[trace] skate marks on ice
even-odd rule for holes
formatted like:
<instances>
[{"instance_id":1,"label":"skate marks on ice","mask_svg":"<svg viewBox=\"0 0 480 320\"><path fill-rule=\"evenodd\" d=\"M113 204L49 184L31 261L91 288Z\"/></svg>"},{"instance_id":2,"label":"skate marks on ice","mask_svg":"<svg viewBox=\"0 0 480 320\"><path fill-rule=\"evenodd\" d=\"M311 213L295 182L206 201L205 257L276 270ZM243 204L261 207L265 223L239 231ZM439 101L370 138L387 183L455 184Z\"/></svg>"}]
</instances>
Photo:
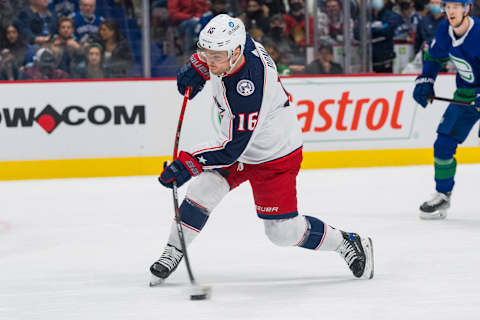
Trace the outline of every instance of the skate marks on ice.
<instances>
[{"instance_id":1,"label":"skate marks on ice","mask_svg":"<svg viewBox=\"0 0 480 320\"><path fill-rule=\"evenodd\" d=\"M252 301L253 305L261 301L275 301L287 304L295 300L315 300L320 296L319 292L332 289L336 292L342 288L343 290L359 292L368 288L368 282L372 281L353 278L350 273L346 272L345 275L321 276L316 277L308 276L304 277L300 276L296 277L266 277L258 278L238 277L216 281L202 282L201 285L207 287L211 290L210 300L219 302ZM173 295L180 295L182 300L188 300L188 296L191 291L191 285L187 282L178 282L170 283L166 281L162 284L154 287L150 287L152 291L152 295L159 295L159 297L170 297Z\"/></svg>"},{"instance_id":2,"label":"skate marks on ice","mask_svg":"<svg viewBox=\"0 0 480 320\"><path fill-rule=\"evenodd\" d=\"M183 265L159 288L150 288L148 267L166 240L172 219L171 193L160 189L155 177L84 179L7 183L0 183L0 197L7 199L22 199L34 192L36 202L20 202L2 214L1 221L7 221L14 227L0 239L0 319L15 319L61 320L67 315L70 320L191 319L193 314L198 315L195 319L267 319L288 320L295 319L416 320L477 319L480 312L478 301L478 236L480 228L480 215L476 198L476 185L480 178L480 166L459 166L457 183L448 218L442 221L423 221L418 218L417 209L433 187L431 167L333 170L303 170L298 179L300 212L320 217L327 222L372 237L375 249L375 277L371 280L355 279L342 259L335 253L302 250L298 248L278 248L268 242L263 232L263 224L256 218L249 188L239 188L226 197L192 247L193 269L200 285L212 285L212 300L192 303L188 298L188 276ZM235 220L235 228L229 228Z\"/></svg>"},{"instance_id":3,"label":"skate marks on ice","mask_svg":"<svg viewBox=\"0 0 480 320\"><path fill-rule=\"evenodd\" d=\"M248 290L255 290L255 288L263 288L274 291L279 288L283 287L287 287L293 290L295 288L325 286L333 286L344 283L360 282L364 282L364 280L353 278L346 270L345 275L335 275L331 276L327 275L315 277L311 276L303 277L273 277L251 278L239 276L240 277L230 278L224 276L224 279L216 280L212 280L206 283L202 283L202 285L207 285L216 288L225 288L223 289L233 288L237 289L243 287ZM164 289L189 287L189 283L187 282L171 281L167 280L158 285L151 288L162 288ZM223 276L217 274L220 279ZM209 278L215 278L212 274Z\"/></svg>"}]
</instances>

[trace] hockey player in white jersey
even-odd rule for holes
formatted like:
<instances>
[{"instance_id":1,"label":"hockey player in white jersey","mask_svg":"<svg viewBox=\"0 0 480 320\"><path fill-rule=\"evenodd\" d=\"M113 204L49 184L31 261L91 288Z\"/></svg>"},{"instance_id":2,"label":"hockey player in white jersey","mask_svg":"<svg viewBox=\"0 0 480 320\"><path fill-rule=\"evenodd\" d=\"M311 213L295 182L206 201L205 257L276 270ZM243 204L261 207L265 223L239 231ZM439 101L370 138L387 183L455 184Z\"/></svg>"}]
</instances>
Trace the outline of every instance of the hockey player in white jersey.
<instances>
[{"instance_id":1,"label":"hockey player in white jersey","mask_svg":"<svg viewBox=\"0 0 480 320\"><path fill-rule=\"evenodd\" d=\"M337 251L344 258L355 277L369 279L373 278L373 247L371 239L337 229L312 216L300 215L297 210L296 179L302 159L302 137L295 110L289 103L289 95L282 86L273 61L261 44L254 42L246 32L241 20L222 14L212 19L200 33L197 52L177 74L178 91L183 94L187 86L193 87L191 99L202 89L206 81L210 81L215 102L221 117L221 132L217 139L199 146L195 150L181 151L178 158L164 169L159 179L162 184L170 189L174 180L179 187L193 177L180 208L181 219L186 245L190 244L203 228L213 210L227 193L246 181L250 181L258 217L263 220L266 235L275 244L281 246L296 246L314 250ZM183 257L180 242L174 221L164 253L150 268L152 275L151 285L162 283L175 269Z\"/></svg>"}]
</instances>

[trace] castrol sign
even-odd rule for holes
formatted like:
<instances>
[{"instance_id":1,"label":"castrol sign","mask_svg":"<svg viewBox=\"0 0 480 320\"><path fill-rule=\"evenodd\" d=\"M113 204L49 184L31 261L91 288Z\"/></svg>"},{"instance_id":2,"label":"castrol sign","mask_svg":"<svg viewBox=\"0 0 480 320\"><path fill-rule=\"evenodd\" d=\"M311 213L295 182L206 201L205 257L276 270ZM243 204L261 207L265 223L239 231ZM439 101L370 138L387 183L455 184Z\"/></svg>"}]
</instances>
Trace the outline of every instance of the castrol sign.
<instances>
[{"instance_id":1,"label":"castrol sign","mask_svg":"<svg viewBox=\"0 0 480 320\"><path fill-rule=\"evenodd\" d=\"M411 92L405 88L395 87L388 83L376 83L374 88L360 81L355 84L351 83L347 86L339 84L329 83L329 87L313 83L302 86L295 86L294 104L298 109L298 117L306 143L310 141L349 140L347 141L358 140L382 139L406 137L410 134L414 119L416 107L411 98Z\"/></svg>"},{"instance_id":2,"label":"castrol sign","mask_svg":"<svg viewBox=\"0 0 480 320\"><path fill-rule=\"evenodd\" d=\"M286 91L290 92L292 99L289 108L295 108L299 125L303 135L303 147L306 152L356 150L408 149L432 148L436 137L436 130L448 103L435 101L424 109L414 101L413 96L416 75L352 75L348 76L314 76L282 77L281 81ZM182 133L183 144L189 147L207 138L212 139L218 132L219 115L217 105L212 99L210 86L207 85L189 104L189 110L185 118L185 129ZM442 74L437 77L435 84L435 92L440 96L452 98L455 87L455 76ZM478 135L470 134L463 146L479 145ZM205 117L209 117L210 127L200 125ZM479 132L478 125L472 132ZM206 113L207 105L210 111Z\"/></svg>"},{"instance_id":3,"label":"castrol sign","mask_svg":"<svg viewBox=\"0 0 480 320\"><path fill-rule=\"evenodd\" d=\"M416 75L391 75L385 76L375 75L353 76L320 76L298 77L281 77L284 88L293 96L289 107L296 109L298 122L303 134L304 150L309 151L400 149L431 148L436 138L436 129L448 104L437 100L426 108L419 107L412 97ZM210 87L206 87L190 104L190 115L186 114L186 123L197 126L195 131L185 130L185 144L192 145L204 137L200 135L210 135L215 132L198 126L200 118L206 116L204 106L211 105L210 121L217 130L219 117L216 105L212 101ZM439 75L435 83L435 90L440 96L453 97L455 79L454 75ZM463 145L479 145L473 134Z\"/></svg>"}]
</instances>

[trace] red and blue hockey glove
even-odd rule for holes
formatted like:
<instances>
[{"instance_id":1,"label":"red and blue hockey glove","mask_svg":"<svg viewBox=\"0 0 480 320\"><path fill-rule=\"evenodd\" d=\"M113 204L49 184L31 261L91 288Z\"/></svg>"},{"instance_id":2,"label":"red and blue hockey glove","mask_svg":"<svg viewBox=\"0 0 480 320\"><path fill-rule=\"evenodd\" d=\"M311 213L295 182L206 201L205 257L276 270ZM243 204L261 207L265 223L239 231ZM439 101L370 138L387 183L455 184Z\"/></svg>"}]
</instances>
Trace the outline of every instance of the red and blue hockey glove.
<instances>
[{"instance_id":1,"label":"red and blue hockey glove","mask_svg":"<svg viewBox=\"0 0 480 320\"><path fill-rule=\"evenodd\" d=\"M196 158L189 153L181 151L178 158L167 166L164 169L159 178L159 182L164 186L168 188L173 188L173 182L176 181L178 188L188 181L191 177L199 175L203 171L202 166L196 159Z\"/></svg>"},{"instance_id":2,"label":"red and blue hockey glove","mask_svg":"<svg viewBox=\"0 0 480 320\"><path fill-rule=\"evenodd\" d=\"M435 96L434 89L434 84L435 80L432 78L420 75L420 76L416 78L415 84L416 84L413 92L413 96L414 100L424 108L426 107L429 102L429 98Z\"/></svg>"},{"instance_id":3,"label":"red and blue hockey glove","mask_svg":"<svg viewBox=\"0 0 480 320\"><path fill-rule=\"evenodd\" d=\"M183 95L185 92L186 87L191 86L193 89L190 95L190 99L193 99L196 94L202 90L206 82L206 81L210 79L210 75L208 65L200 59L196 53L191 56L189 61L187 61L185 65L180 68L177 73L177 87L179 92Z\"/></svg>"}]
</instances>

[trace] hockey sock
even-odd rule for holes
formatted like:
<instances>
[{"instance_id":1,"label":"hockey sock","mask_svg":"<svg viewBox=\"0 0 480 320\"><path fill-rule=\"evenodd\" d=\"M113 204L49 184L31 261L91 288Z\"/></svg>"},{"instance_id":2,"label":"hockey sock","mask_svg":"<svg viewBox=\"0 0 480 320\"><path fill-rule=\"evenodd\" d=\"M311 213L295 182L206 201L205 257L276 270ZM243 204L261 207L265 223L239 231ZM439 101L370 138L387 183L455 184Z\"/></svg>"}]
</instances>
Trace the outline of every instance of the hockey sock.
<instances>
[{"instance_id":1,"label":"hockey sock","mask_svg":"<svg viewBox=\"0 0 480 320\"><path fill-rule=\"evenodd\" d=\"M318 250L333 251L337 249L341 243L343 238L340 231L324 223L320 220L314 217L308 216L303 216L306 218L308 226L303 240L298 246L303 247L309 249Z\"/></svg>"},{"instance_id":2,"label":"hockey sock","mask_svg":"<svg viewBox=\"0 0 480 320\"><path fill-rule=\"evenodd\" d=\"M209 212L204 208L187 198L185 198L180 207L181 223L182 223L185 245L188 246L199 233L206 223L209 216ZM169 244L174 246L178 249L181 249L181 246L177 231L176 222L174 221L171 226L170 236L168 242Z\"/></svg>"},{"instance_id":3,"label":"hockey sock","mask_svg":"<svg viewBox=\"0 0 480 320\"><path fill-rule=\"evenodd\" d=\"M455 158L447 159L440 159L435 156L434 161L435 174L436 190L439 192L445 193L449 192L453 189L454 183L454 175L455 177L457 163Z\"/></svg>"}]
</instances>

